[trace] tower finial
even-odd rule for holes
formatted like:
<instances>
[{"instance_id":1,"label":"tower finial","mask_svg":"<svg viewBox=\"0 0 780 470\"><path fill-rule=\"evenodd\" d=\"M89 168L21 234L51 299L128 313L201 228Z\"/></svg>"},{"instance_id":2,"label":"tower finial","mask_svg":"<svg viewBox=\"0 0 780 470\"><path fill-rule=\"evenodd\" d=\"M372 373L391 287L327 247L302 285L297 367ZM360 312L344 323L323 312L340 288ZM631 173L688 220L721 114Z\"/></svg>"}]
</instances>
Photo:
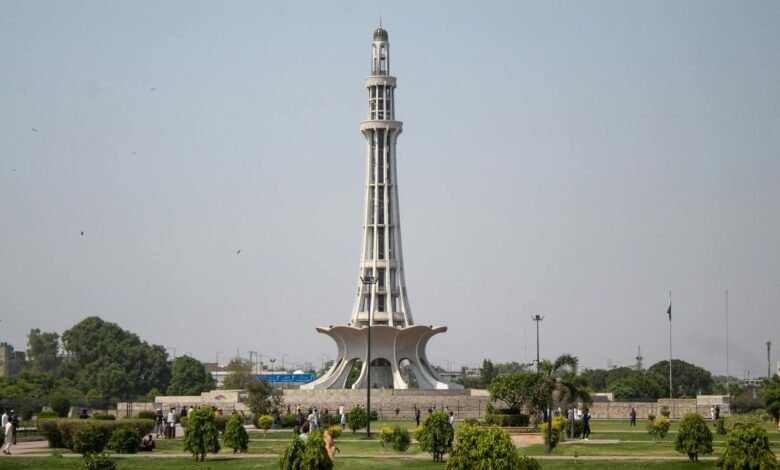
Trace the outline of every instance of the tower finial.
<instances>
[{"instance_id":1,"label":"tower finial","mask_svg":"<svg viewBox=\"0 0 780 470\"><path fill-rule=\"evenodd\" d=\"M382 28L382 18L380 14L379 23L379 27Z\"/></svg>"}]
</instances>

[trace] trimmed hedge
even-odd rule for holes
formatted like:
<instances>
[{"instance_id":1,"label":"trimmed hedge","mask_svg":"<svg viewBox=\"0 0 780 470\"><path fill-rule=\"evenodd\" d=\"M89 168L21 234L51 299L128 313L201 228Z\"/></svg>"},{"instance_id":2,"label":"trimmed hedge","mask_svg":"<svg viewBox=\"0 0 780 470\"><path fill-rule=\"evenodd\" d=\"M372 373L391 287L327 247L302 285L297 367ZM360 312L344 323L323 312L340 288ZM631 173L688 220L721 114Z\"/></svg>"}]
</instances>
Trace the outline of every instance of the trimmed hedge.
<instances>
[{"instance_id":1,"label":"trimmed hedge","mask_svg":"<svg viewBox=\"0 0 780 470\"><path fill-rule=\"evenodd\" d=\"M137 418L140 419L147 419L156 420L156 413L153 411L142 411L138 413Z\"/></svg>"},{"instance_id":2,"label":"trimmed hedge","mask_svg":"<svg viewBox=\"0 0 780 470\"><path fill-rule=\"evenodd\" d=\"M283 428L292 428L295 426L296 420L296 415L291 413L290 414L286 414L281 416L280 420L282 429Z\"/></svg>"},{"instance_id":3,"label":"trimmed hedge","mask_svg":"<svg viewBox=\"0 0 780 470\"><path fill-rule=\"evenodd\" d=\"M118 421L86 420L61 418L55 419L43 418L38 421L39 432L47 439L50 448L67 448L76 452L74 446L82 447L83 441L81 437L74 444L74 436L87 426L97 428L95 435L105 435L105 442L103 448L107 443L109 438L115 429L129 425L135 427L141 436L148 434L154 429L154 422L147 419L125 419Z\"/></svg>"},{"instance_id":4,"label":"trimmed hedge","mask_svg":"<svg viewBox=\"0 0 780 470\"><path fill-rule=\"evenodd\" d=\"M97 420L111 421L116 420L116 416L115 416L111 414L97 413L92 414L92 419Z\"/></svg>"},{"instance_id":5,"label":"trimmed hedge","mask_svg":"<svg viewBox=\"0 0 780 470\"><path fill-rule=\"evenodd\" d=\"M525 427L530 425L530 416L523 414L505 414L493 413L485 416L485 423L489 425L495 425L505 427Z\"/></svg>"}]
</instances>

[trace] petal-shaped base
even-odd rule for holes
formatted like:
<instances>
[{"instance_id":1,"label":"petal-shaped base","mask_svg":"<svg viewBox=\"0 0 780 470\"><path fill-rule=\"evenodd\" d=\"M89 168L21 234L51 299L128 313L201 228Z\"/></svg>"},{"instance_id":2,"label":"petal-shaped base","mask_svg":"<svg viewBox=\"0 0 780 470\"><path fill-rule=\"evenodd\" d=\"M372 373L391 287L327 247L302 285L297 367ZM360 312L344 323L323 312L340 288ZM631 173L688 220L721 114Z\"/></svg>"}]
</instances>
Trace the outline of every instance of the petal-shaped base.
<instances>
[{"instance_id":1,"label":"petal-shaped base","mask_svg":"<svg viewBox=\"0 0 780 470\"><path fill-rule=\"evenodd\" d=\"M417 325L401 328L384 325L370 326L371 344L371 388L384 388L408 389L409 385L403 380L399 367L402 360L408 360L420 389L463 389L460 385L451 383L441 378L429 364L425 352L428 341L433 335L447 331L447 327L433 327ZM366 389L367 375L368 327L337 326L330 328L318 327L317 331L333 338L338 347L337 359L327 373L313 382L302 385L300 389L344 389L350 372L355 362L360 359L363 364L358 380L352 385L353 389Z\"/></svg>"}]
</instances>

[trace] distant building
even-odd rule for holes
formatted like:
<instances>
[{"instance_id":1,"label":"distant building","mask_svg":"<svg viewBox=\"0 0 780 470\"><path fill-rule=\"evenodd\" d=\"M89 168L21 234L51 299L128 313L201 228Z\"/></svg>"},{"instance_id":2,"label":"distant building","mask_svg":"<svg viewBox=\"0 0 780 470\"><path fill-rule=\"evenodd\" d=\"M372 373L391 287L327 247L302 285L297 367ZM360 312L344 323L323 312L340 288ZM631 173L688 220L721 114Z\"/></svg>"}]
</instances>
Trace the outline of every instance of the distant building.
<instances>
[{"instance_id":1,"label":"distant building","mask_svg":"<svg viewBox=\"0 0 780 470\"><path fill-rule=\"evenodd\" d=\"M13 346L7 343L3 342L0 345L0 377L15 375L20 370L22 365L26 359L26 353L23 351L15 351Z\"/></svg>"}]
</instances>

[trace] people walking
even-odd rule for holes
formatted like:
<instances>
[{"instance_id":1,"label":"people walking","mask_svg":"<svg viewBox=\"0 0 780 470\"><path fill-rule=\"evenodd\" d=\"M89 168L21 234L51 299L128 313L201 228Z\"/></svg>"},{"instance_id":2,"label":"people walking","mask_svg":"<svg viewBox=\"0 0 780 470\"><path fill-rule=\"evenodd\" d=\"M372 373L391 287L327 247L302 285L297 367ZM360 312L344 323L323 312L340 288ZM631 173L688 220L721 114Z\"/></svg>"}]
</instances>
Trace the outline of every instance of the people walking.
<instances>
[{"instance_id":1,"label":"people walking","mask_svg":"<svg viewBox=\"0 0 780 470\"><path fill-rule=\"evenodd\" d=\"M420 422L421 412L419 408L415 405L415 414L416 426L420 427Z\"/></svg>"},{"instance_id":2,"label":"people walking","mask_svg":"<svg viewBox=\"0 0 780 470\"><path fill-rule=\"evenodd\" d=\"M591 417L589 413L588 409L585 409L583 415L582 414L583 432L583 440L587 441L589 440L590 430L589 422Z\"/></svg>"},{"instance_id":3,"label":"people walking","mask_svg":"<svg viewBox=\"0 0 780 470\"><path fill-rule=\"evenodd\" d=\"M13 436L13 426L10 421L11 420L6 420L4 428L4 437L5 441L2 448L2 452L7 455L11 455L10 448L12 444ZM3 415L4 417L7 415Z\"/></svg>"},{"instance_id":4,"label":"people walking","mask_svg":"<svg viewBox=\"0 0 780 470\"><path fill-rule=\"evenodd\" d=\"M634 427L636 426L636 412L634 407L632 407L630 413L630 425Z\"/></svg>"}]
</instances>

